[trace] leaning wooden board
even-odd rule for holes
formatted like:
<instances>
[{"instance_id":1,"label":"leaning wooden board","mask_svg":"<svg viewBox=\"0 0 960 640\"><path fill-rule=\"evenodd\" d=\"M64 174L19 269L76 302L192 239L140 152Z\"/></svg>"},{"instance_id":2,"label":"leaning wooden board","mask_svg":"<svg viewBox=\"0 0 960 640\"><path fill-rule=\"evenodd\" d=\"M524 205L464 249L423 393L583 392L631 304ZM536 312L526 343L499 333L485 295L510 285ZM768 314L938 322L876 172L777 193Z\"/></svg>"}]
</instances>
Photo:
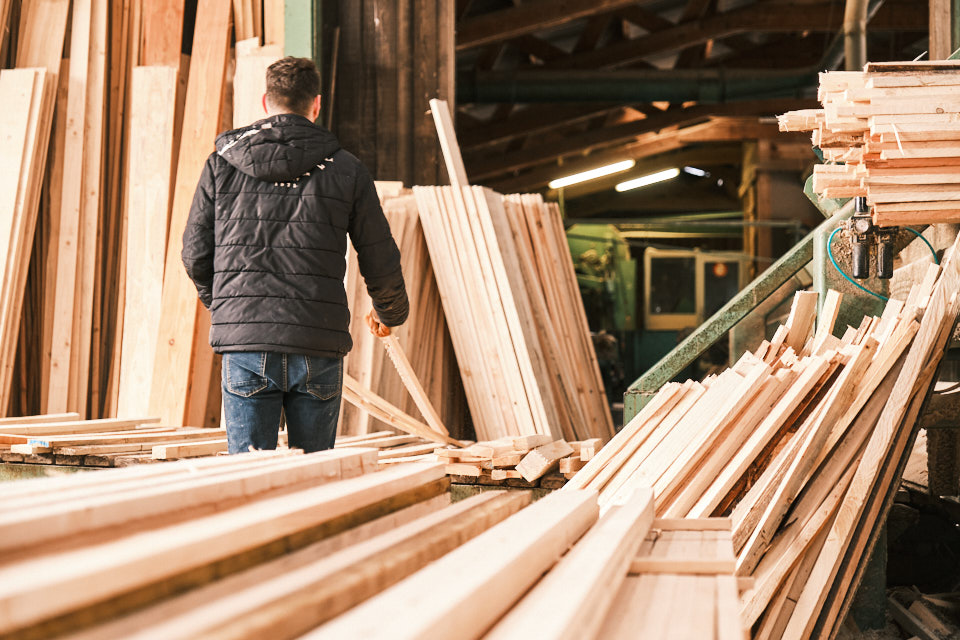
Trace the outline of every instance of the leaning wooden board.
<instances>
[{"instance_id":1,"label":"leaning wooden board","mask_svg":"<svg viewBox=\"0 0 960 640\"><path fill-rule=\"evenodd\" d=\"M171 230L165 263L162 308L150 405L152 412L162 417L167 424L184 425L190 392L195 332L198 314L207 312L198 301L195 287L182 268L180 260L180 235L185 227L189 211L200 174L208 155L212 152L222 106L229 40L230 0L211 0L198 8L196 31L206 36L194 40L183 120L182 134L170 222ZM197 380L193 385L204 390L203 380ZM209 371L205 379L209 381Z\"/></svg>"}]
</instances>

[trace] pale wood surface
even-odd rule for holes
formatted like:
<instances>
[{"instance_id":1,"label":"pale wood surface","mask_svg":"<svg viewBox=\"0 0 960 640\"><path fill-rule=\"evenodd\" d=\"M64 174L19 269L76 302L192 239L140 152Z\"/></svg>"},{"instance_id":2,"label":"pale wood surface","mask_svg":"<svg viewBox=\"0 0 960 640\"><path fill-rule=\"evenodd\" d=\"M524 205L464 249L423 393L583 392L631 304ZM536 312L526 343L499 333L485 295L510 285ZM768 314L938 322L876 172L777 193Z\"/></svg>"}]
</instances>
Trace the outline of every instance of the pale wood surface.
<instances>
[{"instance_id":1,"label":"pale wood surface","mask_svg":"<svg viewBox=\"0 0 960 640\"><path fill-rule=\"evenodd\" d=\"M130 121L130 145L137 151L128 154L128 175L125 202L127 210L127 251L131 259L127 261L126 286L119 392L118 416L141 415L149 411L160 319L170 201L178 72L176 67L136 67L132 75Z\"/></svg>"},{"instance_id":2,"label":"pale wood surface","mask_svg":"<svg viewBox=\"0 0 960 640\"><path fill-rule=\"evenodd\" d=\"M599 515L594 491L565 491L551 494L406 579L305 636L309 638L342 638L346 636L372 638L431 638L478 637L502 616L525 591L536 582L545 571L554 565L560 555L594 523ZM381 624L384 619L390 619L391 625ZM478 565L476 558L485 558L484 562Z\"/></svg>"},{"instance_id":3,"label":"pale wood surface","mask_svg":"<svg viewBox=\"0 0 960 640\"><path fill-rule=\"evenodd\" d=\"M196 31L207 35L194 40L182 127L182 134L170 220L170 231L165 263L161 318L150 402L151 412L161 416L167 424L183 426L186 414L197 314L206 312L199 303L195 287L183 270L180 259L180 240L200 174L207 157L212 150L223 98L223 81L227 65L230 16L230 0L212 0L199 7Z\"/></svg>"}]
</instances>

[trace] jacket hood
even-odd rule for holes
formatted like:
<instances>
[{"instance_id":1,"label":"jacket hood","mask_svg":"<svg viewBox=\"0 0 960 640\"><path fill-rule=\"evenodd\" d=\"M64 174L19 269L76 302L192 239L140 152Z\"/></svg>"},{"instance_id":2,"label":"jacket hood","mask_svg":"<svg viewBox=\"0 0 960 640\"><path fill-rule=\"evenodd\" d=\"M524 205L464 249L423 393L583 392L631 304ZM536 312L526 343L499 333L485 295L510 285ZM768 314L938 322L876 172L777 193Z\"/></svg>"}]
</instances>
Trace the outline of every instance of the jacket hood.
<instances>
[{"instance_id":1,"label":"jacket hood","mask_svg":"<svg viewBox=\"0 0 960 640\"><path fill-rule=\"evenodd\" d=\"M216 149L218 154L243 173L263 181L288 181L299 177L340 149L340 143L330 131L311 122L305 117L293 114L282 114L269 117L248 126L223 133L216 138Z\"/></svg>"}]
</instances>

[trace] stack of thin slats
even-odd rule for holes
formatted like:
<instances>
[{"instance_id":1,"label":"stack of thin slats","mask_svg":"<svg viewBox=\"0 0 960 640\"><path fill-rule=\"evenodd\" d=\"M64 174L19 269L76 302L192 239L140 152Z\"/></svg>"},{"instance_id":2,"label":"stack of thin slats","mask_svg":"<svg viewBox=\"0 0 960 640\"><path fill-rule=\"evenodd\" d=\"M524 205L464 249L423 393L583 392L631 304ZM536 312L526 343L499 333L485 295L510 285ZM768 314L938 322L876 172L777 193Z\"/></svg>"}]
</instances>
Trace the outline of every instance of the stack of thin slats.
<instances>
[{"instance_id":1,"label":"stack of thin slats","mask_svg":"<svg viewBox=\"0 0 960 640\"><path fill-rule=\"evenodd\" d=\"M815 334L813 324L816 294L802 292L795 298L789 321L754 353L746 353L734 368L700 382L670 383L566 485L565 490L592 488L599 491L602 510L621 503L637 486L654 486L659 516L693 518L731 514L739 575L754 577L755 587L743 595L741 611L755 638L808 638L837 629L842 619L911 449L917 418L960 310L959 236L942 266L931 265L923 282L915 285L906 301L890 300L881 318L865 318L859 329L849 327L839 340L831 334L840 298L831 291Z\"/></svg>"},{"instance_id":2,"label":"stack of thin slats","mask_svg":"<svg viewBox=\"0 0 960 640\"><path fill-rule=\"evenodd\" d=\"M401 254L401 264L410 305L409 317L402 326L394 329L393 333L440 420L451 432L454 437L469 437L466 406L455 355L441 304L434 274L412 192L396 182L377 182L382 206ZM356 379L358 383L414 417L422 416L391 361L381 340L372 335L367 327L365 317L373 307L359 270L355 252L351 246L348 252L346 285L351 314L350 332L355 345L344 361L345 371ZM357 435L391 426L372 417L369 413L351 405L343 405L338 433L348 436Z\"/></svg>"},{"instance_id":3,"label":"stack of thin slats","mask_svg":"<svg viewBox=\"0 0 960 640\"><path fill-rule=\"evenodd\" d=\"M422 224L478 439L492 440L505 436L545 434L570 441L612 436L612 424L576 286L568 246L563 240L558 211L535 196L506 198L482 187L414 187Z\"/></svg>"},{"instance_id":4,"label":"stack of thin slats","mask_svg":"<svg viewBox=\"0 0 960 640\"><path fill-rule=\"evenodd\" d=\"M813 191L827 198L865 196L874 208L874 221L882 226L960 222L960 124L955 115L960 108L960 61L933 61L905 63L868 63L864 72L830 72L821 74L819 96L825 109L790 112L780 117L781 131L813 131L813 144L820 147L827 163L815 166Z\"/></svg>"},{"instance_id":5,"label":"stack of thin slats","mask_svg":"<svg viewBox=\"0 0 960 640\"><path fill-rule=\"evenodd\" d=\"M228 452L228 443L224 429L173 428L158 426L159 418L82 420L76 412L0 419L0 462L32 464L55 464L63 466L100 467L117 467L163 460L204 457ZM337 437L335 447L363 447L377 449L384 464L422 459L444 444L414 435L398 435L393 431L379 431L357 436ZM287 447L287 431L280 431L279 446Z\"/></svg>"}]
</instances>

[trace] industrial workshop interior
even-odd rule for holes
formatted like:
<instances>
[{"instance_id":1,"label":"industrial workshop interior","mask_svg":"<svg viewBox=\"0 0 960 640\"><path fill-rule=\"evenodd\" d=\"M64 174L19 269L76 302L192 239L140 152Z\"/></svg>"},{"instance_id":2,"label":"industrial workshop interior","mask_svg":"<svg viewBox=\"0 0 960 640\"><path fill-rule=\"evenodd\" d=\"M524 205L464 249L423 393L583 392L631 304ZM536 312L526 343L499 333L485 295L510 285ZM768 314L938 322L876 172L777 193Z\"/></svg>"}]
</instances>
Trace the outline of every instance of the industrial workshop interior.
<instances>
[{"instance_id":1,"label":"industrial workshop interior","mask_svg":"<svg viewBox=\"0 0 960 640\"><path fill-rule=\"evenodd\" d=\"M944 0L0 0L0 638L95 640L385 639L960 640L960 1Z\"/></svg>"}]
</instances>

